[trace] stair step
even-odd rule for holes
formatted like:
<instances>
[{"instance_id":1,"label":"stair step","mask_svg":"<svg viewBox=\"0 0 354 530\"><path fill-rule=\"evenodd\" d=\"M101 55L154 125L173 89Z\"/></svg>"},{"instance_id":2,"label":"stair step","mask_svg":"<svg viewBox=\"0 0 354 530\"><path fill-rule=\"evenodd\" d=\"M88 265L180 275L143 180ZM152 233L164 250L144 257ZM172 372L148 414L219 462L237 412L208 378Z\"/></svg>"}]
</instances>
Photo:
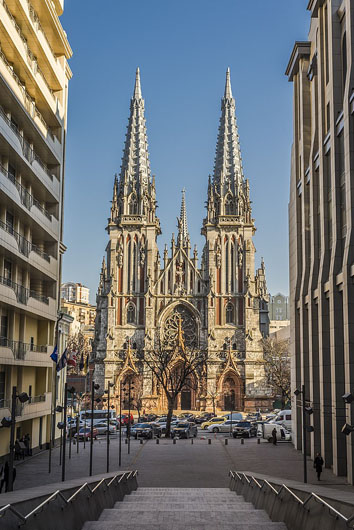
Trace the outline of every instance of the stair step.
<instances>
[{"instance_id":1,"label":"stair step","mask_svg":"<svg viewBox=\"0 0 354 530\"><path fill-rule=\"evenodd\" d=\"M215 530L216 527L219 530L287 530L287 529L284 523L274 522L257 523L251 522L239 523L233 522L225 524L205 523L186 523L173 523L173 530ZM129 524L118 521L89 521L91 522L86 522L82 530L168 530L169 526L167 520L162 523L145 523L142 521L140 523Z\"/></svg>"},{"instance_id":2,"label":"stair step","mask_svg":"<svg viewBox=\"0 0 354 530\"><path fill-rule=\"evenodd\" d=\"M121 511L119 512L127 511L131 512L134 511L145 512L158 511L184 511L188 512L205 511L206 504L201 502L187 503L183 502L159 503L154 504L148 503L140 504L142 503L125 503L120 502L115 504L114 509ZM235 512L255 510L254 506L251 504L234 504L229 506L224 503L220 503L216 504L212 503L208 503L207 507L207 511L211 511L216 512L220 511Z\"/></svg>"},{"instance_id":3,"label":"stair step","mask_svg":"<svg viewBox=\"0 0 354 530\"><path fill-rule=\"evenodd\" d=\"M116 521L130 523L130 524L143 522L160 524L167 521L171 524L185 522L186 524L191 522L206 523L214 522L216 524L220 523L233 522L237 519L243 519L248 522L269 522L269 516L262 510L244 510L238 509L225 511L221 509L217 510L206 510L199 507L194 510L190 509L187 511L182 508L178 510L162 507L157 511L155 507L151 510L137 509L133 511L130 509L107 509L103 511L99 519L101 521Z\"/></svg>"}]
</instances>

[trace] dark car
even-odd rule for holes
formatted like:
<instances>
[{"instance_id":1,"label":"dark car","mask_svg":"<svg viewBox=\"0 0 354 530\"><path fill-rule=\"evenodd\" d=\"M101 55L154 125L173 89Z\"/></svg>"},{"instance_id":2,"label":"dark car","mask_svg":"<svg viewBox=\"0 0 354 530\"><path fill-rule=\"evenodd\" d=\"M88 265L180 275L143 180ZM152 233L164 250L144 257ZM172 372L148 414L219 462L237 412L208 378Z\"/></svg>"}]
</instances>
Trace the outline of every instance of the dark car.
<instances>
[{"instance_id":1,"label":"dark car","mask_svg":"<svg viewBox=\"0 0 354 530\"><path fill-rule=\"evenodd\" d=\"M180 421L176 423L176 425L172 428L171 433L171 438L186 438L197 437L197 432L198 432L196 424L188 421Z\"/></svg>"},{"instance_id":2,"label":"dark car","mask_svg":"<svg viewBox=\"0 0 354 530\"><path fill-rule=\"evenodd\" d=\"M236 438L239 436L242 437L247 437L249 438L257 435L257 426L255 423L248 421L239 421L236 426L232 429L233 433L233 437Z\"/></svg>"},{"instance_id":3,"label":"dark car","mask_svg":"<svg viewBox=\"0 0 354 530\"><path fill-rule=\"evenodd\" d=\"M196 417L194 421L195 421L196 424L201 424L215 416L215 414L213 413L205 413L201 415Z\"/></svg>"},{"instance_id":4,"label":"dark car","mask_svg":"<svg viewBox=\"0 0 354 530\"><path fill-rule=\"evenodd\" d=\"M161 435L161 427L157 425L155 425L151 423L138 423L131 428L131 436L134 436L135 439L142 438L151 439L155 436L160 437Z\"/></svg>"}]
</instances>

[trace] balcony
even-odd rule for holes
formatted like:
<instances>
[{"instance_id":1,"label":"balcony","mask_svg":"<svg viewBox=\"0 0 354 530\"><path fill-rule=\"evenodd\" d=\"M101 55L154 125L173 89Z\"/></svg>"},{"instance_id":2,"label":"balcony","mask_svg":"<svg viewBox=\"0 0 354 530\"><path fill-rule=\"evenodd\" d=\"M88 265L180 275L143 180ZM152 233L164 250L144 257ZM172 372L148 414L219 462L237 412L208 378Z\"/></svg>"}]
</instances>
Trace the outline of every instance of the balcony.
<instances>
[{"instance_id":1,"label":"balcony","mask_svg":"<svg viewBox=\"0 0 354 530\"><path fill-rule=\"evenodd\" d=\"M45 252L38 246L32 243L25 238L15 230L14 230L12 226L0 220L0 227L5 231L14 237L17 243L19 252L28 258L31 251L35 252L38 255L49 263L50 263L50 256Z\"/></svg>"},{"instance_id":2,"label":"balcony","mask_svg":"<svg viewBox=\"0 0 354 530\"><path fill-rule=\"evenodd\" d=\"M47 305L49 305L49 297L40 294L33 290L27 288L22 285L18 284L7 278L0 276L0 284L4 285L12 289L15 293L17 302L22 304L27 305L29 298L33 298L38 301Z\"/></svg>"},{"instance_id":3,"label":"balcony","mask_svg":"<svg viewBox=\"0 0 354 530\"><path fill-rule=\"evenodd\" d=\"M27 352L47 353L47 345L37 345L30 343L25 343L21 341L17 341L0 336L0 347L9 348L12 352L15 360L25 360Z\"/></svg>"},{"instance_id":4,"label":"balcony","mask_svg":"<svg viewBox=\"0 0 354 530\"><path fill-rule=\"evenodd\" d=\"M44 415L46 413L50 414L51 406L52 392L47 392L41 395L30 397L30 400L27 402L22 404L18 403L16 407L16 416L20 418L16 421L24 421L31 418Z\"/></svg>"},{"instance_id":5,"label":"balcony","mask_svg":"<svg viewBox=\"0 0 354 530\"><path fill-rule=\"evenodd\" d=\"M19 182L17 182L13 174L9 173L1 163L0 165L0 172L2 173L14 184L18 191L20 198L21 203L30 211L33 205L50 221L52 221L52 215L41 205L39 200L35 198L32 194L29 193L27 189L22 186Z\"/></svg>"}]
</instances>

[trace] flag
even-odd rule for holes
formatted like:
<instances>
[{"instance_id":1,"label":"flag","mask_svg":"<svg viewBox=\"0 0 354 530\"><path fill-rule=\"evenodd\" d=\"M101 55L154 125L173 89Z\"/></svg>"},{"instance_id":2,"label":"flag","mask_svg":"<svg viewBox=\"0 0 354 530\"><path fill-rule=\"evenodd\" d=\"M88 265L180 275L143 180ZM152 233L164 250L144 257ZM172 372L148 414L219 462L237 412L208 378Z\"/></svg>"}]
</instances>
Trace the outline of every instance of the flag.
<instances>
[{"instance_id":1,"label":"flag","mask_svg":"<svg viewBox=\"0 0 354 530\"><path fill-rule=\"evenodd\" d=\"M80 371L83 371L84 367L84 360L83 351L81 355L79 367Z\"/></svg>"},{"instance_id":2,"label":"flag","mask_svg":"<svg viewBox=\"0 0 354 530\"><path fill-rule=\"evenodd\" d=\"M75 367L77 363L77 354L74 350L72 353L71 351L67 359L67 363L70 367L71 366Z\"/></svg>"},{"instance_id":3,"label":"flag","mask_svg":"<svg viewBox=\"0 0 354 530\"><path fill-rule=\"evenodd\" d=\"M57 363L58 362L58 358L57 345L55 345L55 347L51 355L50 354L50 358L54 361L53 362Z\"/></svg>"},{"instance_id":4,"label":"flag","mask_svg":"<svg viewBox=\"0 0 354 530\"><path fill-rule=\"evenodd\" d=\"M56 371L58 372L64 368L66 366L67 362L67 349L65 349L58 363L57 362Z\"/></svg>"}]
</instances>

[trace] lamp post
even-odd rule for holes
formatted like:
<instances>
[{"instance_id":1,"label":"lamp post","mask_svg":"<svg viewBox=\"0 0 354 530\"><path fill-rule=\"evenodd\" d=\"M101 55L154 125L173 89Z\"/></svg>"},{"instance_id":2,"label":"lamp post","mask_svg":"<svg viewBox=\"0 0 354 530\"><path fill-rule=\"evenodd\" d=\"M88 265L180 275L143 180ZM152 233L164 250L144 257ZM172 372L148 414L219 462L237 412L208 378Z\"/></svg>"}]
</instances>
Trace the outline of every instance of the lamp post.
<instances>
[{"instance_id":1,"label":"lamp post","mask_svg":"<svg viewBox=\"0 0 354 530\"><path fill-rule=\"evenodd\" d=\"M69 391L72 395L73 395L75 391L74 387L70 387L68 390L67 382L65 382L64 387L64 415L63 428L63 432L62 437L63 435L62 457L62 479L63 483L65 481L66 461L65 457L66 455L66 446L67 424L67 395Z\"/></svg>"},{"instance_id":2,"label":"lamp post","mask_svg":"<svg viewBox=\"0 0 354 530\"><path fill-rule=\"evenodd\" d=\"M11 415L11 419L4 418L1 423L3 427L10 427L10 443L9 466L9 473L8 492L13 491L14 471L14 461L15 439L16 413L16 401L17 399L22 403L28 402L30 398L26 392L23 392L17 395L17 387L13 385L12 392Z\"/></svg>"},{"instance_id":3,"label":"lamp post","mask_svg":"<svg viewBox=\"0 0 354 530\"><path fill-rule=\"evenodd\" d=\"M314 412L311 407L306 407L305 390L305 385L302 385L301 390L297 389L293 392L297 398L301 393L302 397L302 413L303 445L303 471L304 483L307 483L307 432L313 432L314 428L312 426L306 427L306 414L310 415Z\"/></svg>"},{"instance_id":4,"label":"lamp post","mask_svg":"<svg viewBox=\"0 0 354 530\"><path fill-rule=\"evenodd\" d=\"M96 389L97 391L100 387L97 383L96 385L94 381L92 378L91 393L91 418L90 439L90 459L89 476L92 476L93 458L93 438L94 418L94 394ZM86 434L86 428L85 430L84 437Z\"/></svg>"},{"instance_id":5,"label":"lamp post","mask_svg":"<svg viewBox=\"0 0 354 530\"><path fill-rule=\"evenodd\" d=\"M107 473L109 473L109 464L110 436L110 390L114 385L113 383L109 382L108 383L108 387L106 391L105 389L105 393L107 393Z\"/></svg>"},{"instance_id":6,"label":"lamp post","mask_svg":"<svg viewBox=\"0 0 354 530\"><path fill-rule=\"evenodd\" d=\"M122 417L121 419L122 413L122 383L120 380L120 385L119 404L119 467L121 467L121 451L122 433Z\"/></svg>"}]
</instances>

